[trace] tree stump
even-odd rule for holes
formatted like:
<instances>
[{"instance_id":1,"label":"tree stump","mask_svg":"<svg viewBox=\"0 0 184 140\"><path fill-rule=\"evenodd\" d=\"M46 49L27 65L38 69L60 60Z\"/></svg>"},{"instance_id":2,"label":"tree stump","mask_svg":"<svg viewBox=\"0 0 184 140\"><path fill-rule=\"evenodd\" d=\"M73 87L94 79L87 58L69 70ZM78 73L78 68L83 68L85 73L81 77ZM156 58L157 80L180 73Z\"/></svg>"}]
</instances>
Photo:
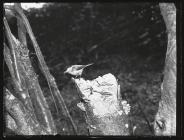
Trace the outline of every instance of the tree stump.
<instances>
[{"instance_id":1,"label":"tree stump","mask_svg":"<svg viewBox=\"0 0 184 140\"><path fill-rule=\"evenodd\" d=\"M78 104L78 107L84 111L86 116L86 121L88 125L90 135L129 135L128 128L128 114L130 110L130 106L128 105L126 101L122 101L120 97L120 86L117 81L117 80L111 73L104 75L93 80L86 80L82 78L78 79L73 79L78 89L80 96L82 100L83 101Z\"/></svg>"}]
</instances>

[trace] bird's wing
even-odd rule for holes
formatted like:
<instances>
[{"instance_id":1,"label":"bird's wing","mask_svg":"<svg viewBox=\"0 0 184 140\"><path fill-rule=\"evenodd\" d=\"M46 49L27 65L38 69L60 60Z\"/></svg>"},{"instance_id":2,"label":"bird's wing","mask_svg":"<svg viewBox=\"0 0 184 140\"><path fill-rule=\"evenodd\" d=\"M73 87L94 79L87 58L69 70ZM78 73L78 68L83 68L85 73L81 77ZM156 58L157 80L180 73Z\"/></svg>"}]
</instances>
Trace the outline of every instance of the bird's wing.
<instances>
[{"instance_id":1,"label":"bird's wing","mask_svg":"<svg viewBox=\"0 0 184 140\"><path fill-rule=\"evenodd\" d=\"M83 65L82 64L81 68L84 68L89 66L94 64L93 63L89 63L91 64Z\"/></svg>"},{"instance_id":2,"label":"bird's wing","mask_svg":"<svg viewBox=\"0 0 184 140\"><path fill-rule=\"evenodd\" d=\"M93 64L92 62L91 64L85 65L73 65L72 68L74 70L79 70L84 68Z\"/></svg>"},{"instance_id":3,"label":"bird's wing","mask_svg":"<svg viewBox=\"0 0 184 140\"><path fill-rule=\"evenodd\" d=\"M87 66L85 65L75 65L75 67L72 67L76 70L79 70L85 68Z\"/></svg>"}]
</instances>

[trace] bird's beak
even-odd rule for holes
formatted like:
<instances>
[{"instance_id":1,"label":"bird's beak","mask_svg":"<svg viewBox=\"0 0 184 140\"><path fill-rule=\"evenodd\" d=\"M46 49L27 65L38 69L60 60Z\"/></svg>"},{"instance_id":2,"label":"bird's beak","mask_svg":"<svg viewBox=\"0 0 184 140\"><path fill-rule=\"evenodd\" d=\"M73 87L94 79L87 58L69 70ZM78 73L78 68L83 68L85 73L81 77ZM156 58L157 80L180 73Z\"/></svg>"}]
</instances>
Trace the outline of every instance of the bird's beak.
<instances>
[{"instance_id":1,"label":"bird's beak","mask_svg":"<svg viewBox=\"0 0 184 140\"><path fill-rule=\"evenodd\" d=\"M67 74L68 72L68 70L66 70L65 69L64 74Z\"/></svg>"}]
</instances>

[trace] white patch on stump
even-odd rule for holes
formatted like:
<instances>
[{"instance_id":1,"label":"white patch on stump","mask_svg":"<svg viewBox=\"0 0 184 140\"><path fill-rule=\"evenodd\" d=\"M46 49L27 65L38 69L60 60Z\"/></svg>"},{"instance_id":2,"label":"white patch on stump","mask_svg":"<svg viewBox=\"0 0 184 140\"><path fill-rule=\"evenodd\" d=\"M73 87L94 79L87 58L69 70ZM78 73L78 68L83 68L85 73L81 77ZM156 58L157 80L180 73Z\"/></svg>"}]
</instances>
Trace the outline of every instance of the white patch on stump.
<instances>
[{"instance_id":1,"label":"white patch on stump","mask_svg":"<svg viewBox=\"0 0 184 140\"><path fill-rule=\"evenodd\" d=\"M104 75L97 78L93 80L85 80L82 78L78 79L74 79L74 80L84 97L90 101L89 103L93 110L94 115L100 117L109 116L110 114L117 115L122 115L122 111L119 106L118 95L118 90L119 86L117 80L114 75L113 75L109 73L109 74Z\"/></svg>"}]
</instances>

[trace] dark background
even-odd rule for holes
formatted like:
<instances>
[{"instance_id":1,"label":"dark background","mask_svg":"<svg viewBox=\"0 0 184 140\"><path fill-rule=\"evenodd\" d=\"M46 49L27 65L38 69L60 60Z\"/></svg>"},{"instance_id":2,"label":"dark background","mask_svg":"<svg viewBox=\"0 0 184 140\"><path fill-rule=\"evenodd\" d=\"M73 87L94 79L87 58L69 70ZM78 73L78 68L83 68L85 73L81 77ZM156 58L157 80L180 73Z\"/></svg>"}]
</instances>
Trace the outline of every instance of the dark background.
<instances>
[{"instance_id":1,"label":"dark background","mask_svg":"<svg viewBox=\"0 0 184 140\"><path fill-rule=\"evenodd\" d=\"M164 65L167 43L167 37L165 24L161 15L158 3L53 3L40 9L32 9L29 11L24 11L27 16L50 71L56 79L56 82L61 93L69 110L71 115L78 127L79 132L82 136L87 134L86 125L82 111L75 106L79 101L76 88L68 76L64 75L63 73L69 65L95 63L84 71L83 77L87 79L94 79L103 74L112 73L120 80L122 98L127 100L131 107L130 120L130 126L132 127L136 125L135 135L151 135L152 133L145 118L151 123L154 119L156 113L158 109L158 103L160 99L160 87ZM30 41L28 41L28 46L30 50L30 57L34 68L38 75L40 75L39 80L48 102L59 132L61 134L72 134L72 129L66 122L65 118L56 116L53 102L46 83L40 72L36 56ZM10 25L12 30L16 35L16 21L11 18ZM8 73L5 72L5 79L8 79ZM7 85L10 83L5 80ZM6 67L4 71L8 71ZM141 111L140 107L142 108L143 112Z\"/></svg>"}]
</instances>

